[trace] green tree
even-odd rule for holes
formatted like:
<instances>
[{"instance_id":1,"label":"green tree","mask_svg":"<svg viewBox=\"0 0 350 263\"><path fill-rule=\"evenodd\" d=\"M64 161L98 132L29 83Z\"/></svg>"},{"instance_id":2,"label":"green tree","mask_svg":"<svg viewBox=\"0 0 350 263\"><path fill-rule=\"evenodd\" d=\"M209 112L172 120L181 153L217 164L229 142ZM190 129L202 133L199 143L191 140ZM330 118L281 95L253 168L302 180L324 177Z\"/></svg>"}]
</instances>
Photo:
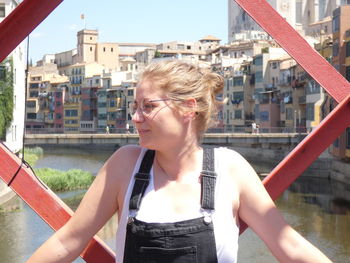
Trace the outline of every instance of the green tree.
<instances>
[{"instance_id":1,"label":"green tree","mask_svg":"<svg viewBox=\"0 0 350 263\"><path fill-rule=\"evenodd\" d=\"M161 53L157 50L156 49L154 56L154 58L160 58L161 57Z\"/></svg>"},{"instance_id":2,"label":"green tree","mask_svg":"<svg viewBox=\"0 0 350 263\"><path fill-rule=\"evenodd\" d=\"M13 90L13 62L12 58L6 58L0 65L0 140L4 140L6 136L6 130L10 125L12 121L13 117L13 95L14 97Z\"/></svg>"}]
</instances>

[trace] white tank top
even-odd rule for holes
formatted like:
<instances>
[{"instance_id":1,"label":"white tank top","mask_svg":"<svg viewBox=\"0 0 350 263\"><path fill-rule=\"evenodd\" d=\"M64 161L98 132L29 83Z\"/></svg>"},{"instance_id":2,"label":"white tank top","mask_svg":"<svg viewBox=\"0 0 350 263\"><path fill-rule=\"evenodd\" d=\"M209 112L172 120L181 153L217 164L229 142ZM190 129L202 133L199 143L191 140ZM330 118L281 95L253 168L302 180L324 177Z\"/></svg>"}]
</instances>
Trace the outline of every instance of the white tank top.
<instances>
[{"instance_id":1,"label":"white tank top","mask_svg":"<svg viewBox=\"0 0 350 263\"><path fill-rule=\"evenodd\" d=\"M217 176L215 195L215 210L212 214L218 263L233 263L237 262L237 256L239 229L236 223L236 219L233 215L232 201L226 197L231 196L232 188L229 186L233 183L228 180L226 164L233 160L232 155L239 154L226 148L221 147L214 150L215 158L215 169ZM142 221L147 222L167 223L196 218L203 216L200 210L200 206L198 203L198 209L189 214L179 216L175 214L164 213L164 210L160 209L158 205L161 200L154 199L153 167L150 173L150 182L148 187L145 192L138 212L136 218ZM122 263L123 261L126 231L126 226L129 213L129 201L134 182L134 178L132 175L126 194L122 210L119 218L119 222L116 239L116 262ZM134 169L133 174L137 173L146 149L142 149Z\"/></svg>"}]
</instances>

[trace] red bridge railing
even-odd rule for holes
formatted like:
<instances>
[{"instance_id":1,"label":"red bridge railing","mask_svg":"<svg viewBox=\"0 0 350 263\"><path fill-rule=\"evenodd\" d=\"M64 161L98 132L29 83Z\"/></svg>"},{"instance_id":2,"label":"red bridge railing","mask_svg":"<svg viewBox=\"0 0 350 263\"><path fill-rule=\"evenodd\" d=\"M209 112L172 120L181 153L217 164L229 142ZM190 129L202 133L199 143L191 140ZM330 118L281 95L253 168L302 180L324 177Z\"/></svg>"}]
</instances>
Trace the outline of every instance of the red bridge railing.
<instances>
[{"instance_id":1,"label":"red bridge railing","mask_svg":"<svg viewBox=\"0 0 350 263\"><path fill-rule=\"evenodd\" d=\"M270 174L263 182L272 198L275 199L326 149L350 124L350 84L289 25L265 0L235 0L268 34L274 38L276 42L290 54L339 104L321 123L318 127L305 138ZM59 229L69 218L72 213L69 208L50 191L45 189L36 179L30 170L16 157L2 145L0 145L0 177L8 184L15 173L18 177L11 184L12 189L55 230ZM55 9L63 0L24 0L0 25L0 61L1 61ZM110 249L98 240L94 239L89 244L81 256L87 262L114 262L114 256ZM242 227L241 232L246 228Z\"/></svg>"}]
</instances>

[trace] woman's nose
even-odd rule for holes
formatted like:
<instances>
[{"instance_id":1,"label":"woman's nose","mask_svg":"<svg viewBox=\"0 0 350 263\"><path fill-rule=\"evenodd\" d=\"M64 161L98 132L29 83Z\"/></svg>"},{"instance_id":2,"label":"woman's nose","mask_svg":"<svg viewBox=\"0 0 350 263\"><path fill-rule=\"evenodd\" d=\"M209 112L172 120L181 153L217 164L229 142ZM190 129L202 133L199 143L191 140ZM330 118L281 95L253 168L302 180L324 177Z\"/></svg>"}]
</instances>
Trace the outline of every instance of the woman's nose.
<instances>
[{"instance_id":1,"label":"woman's nose","mask_svg":"<svg viewBox=\"0 0 350 263\"><path fill-rule=\"evenodd\" d=\"M141 112L139 108L138 108L132 116L132 121L136 123L137 122L142 122L144 121L144 117L142 112Z\"/></svg>"}]
</instances>

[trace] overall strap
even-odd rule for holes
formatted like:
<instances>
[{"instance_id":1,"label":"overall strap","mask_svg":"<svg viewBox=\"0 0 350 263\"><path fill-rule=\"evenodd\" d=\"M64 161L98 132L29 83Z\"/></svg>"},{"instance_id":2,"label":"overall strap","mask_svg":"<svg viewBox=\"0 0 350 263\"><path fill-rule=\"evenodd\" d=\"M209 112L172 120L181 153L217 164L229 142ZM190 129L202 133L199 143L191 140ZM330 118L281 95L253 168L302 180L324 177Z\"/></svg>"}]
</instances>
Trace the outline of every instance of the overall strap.
<instances>
[{"instance_id":1,"label":"overall strap","mask_svg":"<svg viewBox=\"0 0 350 263\"><path fill-rule=\"evenodd\" d=\"M150 177L150 171L153 164L154 157L155 155L155 151L153 150L147 150L142 160L138 173L135 174L134 179L134 185L130 199L129 206L129 210L138 210L140 206L141 200L148 185L149 185Z\"/></svg>"},{"instance_id":2,"label":"overall strap","mask_svg":"<svg viewBox=\"0 0 350 263\"><path fill-rule=\"evenodd\" d=\"M216 176L214 164L214 148L204 148L203 151L203 166L201 174L201 205L202 209L214 210L215 208L215 192Z\"/></svg>"}]
</instances>

